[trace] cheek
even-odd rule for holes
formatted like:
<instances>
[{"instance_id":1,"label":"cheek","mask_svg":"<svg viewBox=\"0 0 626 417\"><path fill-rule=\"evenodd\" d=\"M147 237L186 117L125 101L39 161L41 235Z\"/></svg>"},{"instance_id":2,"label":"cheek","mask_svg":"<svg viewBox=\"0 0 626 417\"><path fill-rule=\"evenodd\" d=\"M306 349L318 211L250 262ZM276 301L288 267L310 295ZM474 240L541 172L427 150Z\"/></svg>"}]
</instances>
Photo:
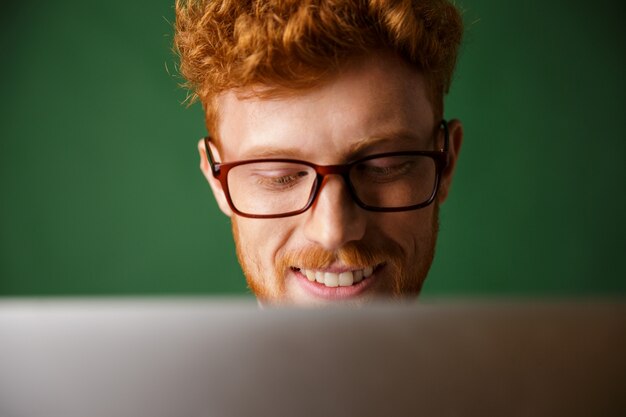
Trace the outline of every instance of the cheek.
<instances>
[{"instance_id":1,"label":"cheek","mask_svg":"<svg viewBox=\"0 0 626 417\"><path fill-rule=\"evenodd\" d=\"M413 211L394 213L387 213L380 216L378 223L378 227L386 237L398 243L405 251L407 255L412 255L415 251L420 249L420 246L431 241L435 229L434 204L425 208Z\"/></svg>"},{"instance_id":2,"label":"cheek","mask_svg":"<svg viewBox=\"0 0 626 417\"><path fill-rule=\"evenodd\" d=\"M247 262L254 262L265 269L274 264L277 253L284 249L290 237L293 233L293 227L284 219L254 219L235 217L233 219L233 234L239 245Z\"/></svg>"}]
</instances>

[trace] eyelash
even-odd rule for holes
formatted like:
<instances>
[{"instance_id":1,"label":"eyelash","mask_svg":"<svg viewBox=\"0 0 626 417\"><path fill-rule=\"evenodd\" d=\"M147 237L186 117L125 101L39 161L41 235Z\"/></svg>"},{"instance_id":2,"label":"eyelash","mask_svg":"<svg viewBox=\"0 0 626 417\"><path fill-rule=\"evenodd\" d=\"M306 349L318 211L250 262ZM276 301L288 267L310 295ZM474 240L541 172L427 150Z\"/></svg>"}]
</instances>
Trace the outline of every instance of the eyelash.
<instances>
[{"instance_id":1,"label":"eyelash","mask_svg":"<svg viewBox=\"0 0 626 417\"><path fill-rule=\"evenodd\" d=\"M297 180L305 176L301 173L297 173L299 174L286 175L278 177L273 177L259 176L257 181L260 185L279 186L285 189L294 187L298 183Z\"/></svg>"}]
</instances>

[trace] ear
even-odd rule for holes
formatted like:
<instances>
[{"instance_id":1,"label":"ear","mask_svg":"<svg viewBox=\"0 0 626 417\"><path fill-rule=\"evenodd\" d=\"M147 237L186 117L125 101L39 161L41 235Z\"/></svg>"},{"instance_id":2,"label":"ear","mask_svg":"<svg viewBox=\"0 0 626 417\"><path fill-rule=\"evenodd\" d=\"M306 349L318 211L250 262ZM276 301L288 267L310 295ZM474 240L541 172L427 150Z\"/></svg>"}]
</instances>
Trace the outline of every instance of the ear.
<instances>
[{"instance_id":1,"label":"ear","mask_svg":"<svg viewBox=\"0 0 626 417\"><path fill-rule=\"evenodd\" d=\"M446 199L450 190L453 176L463 140L463 128L461 122L455 119L448 122L449 139L448 160L447 165L442 174L441 182L438 194L438 199L439 203L443 203Z\"/></svg>"},{"instance_id":2,"label":"ear","mask_svg":"<svg viewBox=\"0 0 626 417\"><path fill-rule=\"evenodd\" d=\"M205 148L204 140L202 138L198 143L198 149L200 156L200 168L208 182L212 190L219 207L223 213L229 217L231 217L233 213L229 205L220 181L215 178L212 173L210 163L209 163ZM210 149L212 154L216 160L221 161L221 158L217 149L212 143L209 143Z\"/></svg>"}]
</instances>

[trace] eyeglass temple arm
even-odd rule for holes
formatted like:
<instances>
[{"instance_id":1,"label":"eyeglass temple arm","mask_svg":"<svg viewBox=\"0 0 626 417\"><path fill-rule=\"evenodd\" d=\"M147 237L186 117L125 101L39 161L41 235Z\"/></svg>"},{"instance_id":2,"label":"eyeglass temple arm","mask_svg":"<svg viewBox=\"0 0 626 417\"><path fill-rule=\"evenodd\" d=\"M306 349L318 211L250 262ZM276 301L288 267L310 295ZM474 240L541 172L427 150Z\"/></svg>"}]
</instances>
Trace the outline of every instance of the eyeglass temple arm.
<instances>
[{"instance_id":1,"label":"eyeglass temple arm","mask_svg":"<svg viewBox=\"0 0 626 417\"><path fill-rule=\"evenodd\" d=\"M448 124L446 120L442 120L440 123L440 129L441 127L444 131L444 145L442 150L443 152L447 152L449 147L449 133Z\"/></svg>"},{"instance_id":2,"label":"eyeglass temple arm","mask_svg":"<svg viewBox=\"0 0 626 417\"><path fill-rule=\"evenodd\" d=\"M444 145L442 150L441 150L443 154L443 169L448 168L446 167L450 164L449 163L450 156L448 152L449 148L449 130L447 121L445 119L441 121L440 128L443 128L444 132Z\"/></svg>"},{"instance_id":3,"label":"eyeglass temple arm","mask_svg":"<svg viewBox=\"0 0 626 417\"><path fill-rule=\"evenodd\" d=\"M205 138L204 136L204 141L206 153L208 159L212 170L214 174L214 175L218 175L220 172L220 165L215 162L214 158L210 149L209 143L211 139L210 136L206 136Z\"/></svg>"}]
</instances>

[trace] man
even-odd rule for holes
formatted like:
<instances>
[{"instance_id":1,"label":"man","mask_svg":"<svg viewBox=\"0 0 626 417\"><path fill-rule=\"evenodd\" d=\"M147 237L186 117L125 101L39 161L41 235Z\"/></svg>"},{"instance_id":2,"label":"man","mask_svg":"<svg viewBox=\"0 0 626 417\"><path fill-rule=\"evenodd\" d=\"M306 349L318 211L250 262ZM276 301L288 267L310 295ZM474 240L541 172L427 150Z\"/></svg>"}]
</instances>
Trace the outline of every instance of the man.
<instances>
[{"instance_id":1,"label":"man","mask_svg":"<svg viewBox=\"0 0 626 417\"><path fill-rule=\"evenodd\" d=\"M443 95L448 91L462 32L462 21L456 9L445 0L189 0L176 2L176 46L181 58L180 70L203 105L209 137L199 143L202 170L211 187L221 210L231 219L238 257L250 287L262 303L320 304L338 301L360 304L378 296L398 298L417 297L432 262L438 229L438 209L448 194L463 135L460 121L443 122Z\"/></svg>"}]
</instances>

